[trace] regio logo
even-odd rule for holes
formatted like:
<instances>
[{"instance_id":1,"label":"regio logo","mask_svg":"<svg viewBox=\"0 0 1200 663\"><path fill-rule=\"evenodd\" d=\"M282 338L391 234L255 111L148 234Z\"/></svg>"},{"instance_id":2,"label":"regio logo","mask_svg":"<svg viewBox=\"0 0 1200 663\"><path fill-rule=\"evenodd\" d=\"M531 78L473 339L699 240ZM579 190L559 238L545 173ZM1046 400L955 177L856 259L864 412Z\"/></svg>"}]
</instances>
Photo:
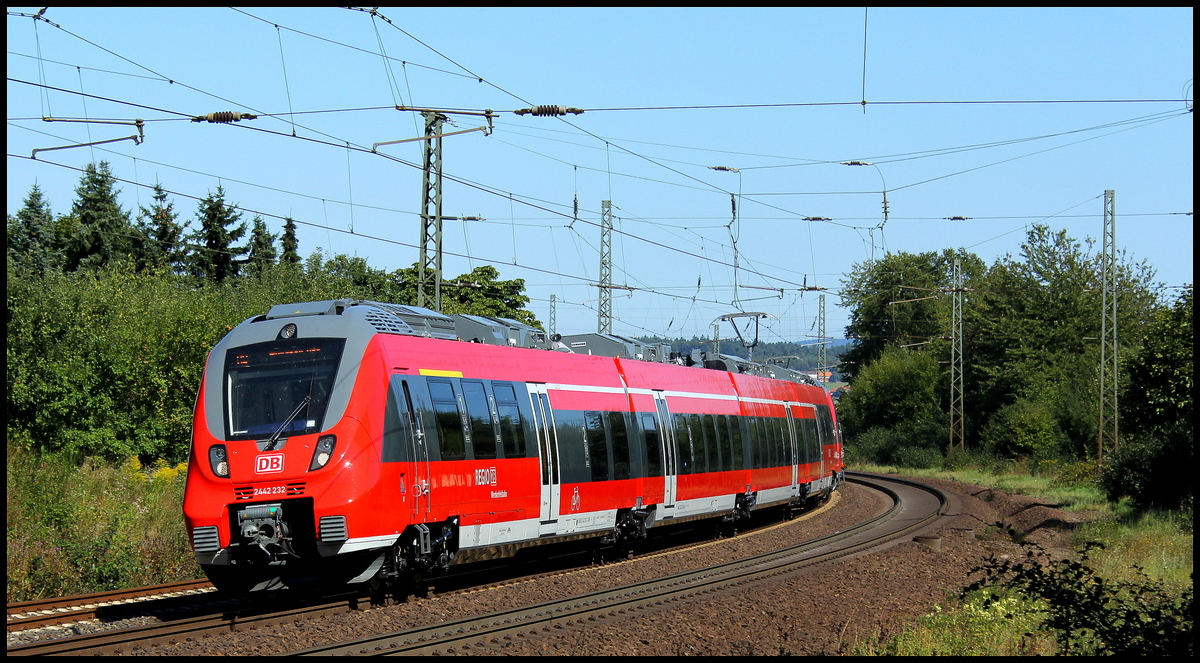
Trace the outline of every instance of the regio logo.
<instances>
[{"instance_id":1,"label":"regio logo","mask_svg":"<svg viewBox=\"0 0 1200 663\"><path fill-rule=\"evenodd\" d=\"M476 469L474 473L475 485L489 485L493 486L497 485L497 472L495 467L485 468Z\"/></svg>"}]
</instances>

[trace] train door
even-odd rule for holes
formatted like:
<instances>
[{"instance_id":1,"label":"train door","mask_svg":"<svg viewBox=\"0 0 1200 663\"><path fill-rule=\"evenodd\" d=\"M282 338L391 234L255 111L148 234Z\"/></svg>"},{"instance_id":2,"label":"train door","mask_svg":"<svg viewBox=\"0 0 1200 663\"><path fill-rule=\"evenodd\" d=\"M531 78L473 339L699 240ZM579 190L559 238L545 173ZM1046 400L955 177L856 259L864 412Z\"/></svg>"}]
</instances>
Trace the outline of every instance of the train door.
<instances>
[{"instance_id":1,"label":"train door","mask_svg":"<svg viewBox=\"0 0 1200 663\"><path fill-rule=\"evenodd\" d=\"M561 495L557 442L553 416L550 406L545 384L528 383L532 407L534 426L536 430L541 470L541 500L539 524L539 535L556 534Z\"/></svg>"},{"instance_id":2,"label":"train door","mask_svg":"<svg viewBox=\"0 0 1200 663\"><path fill-rule=\"evenodd\" d=\"M787 443L786 447L790 453L790 463L792 471L791 476L791 485L796 487L799 477L799 473L798 466L801 461L802 443L802 438L793 414L792 409L793 404L786 402L785 407L787 419Z\"/></svg>"},{"instance_id":3,"label":"train door","mask_svg":"<svg viewBox=\"0 0 1200 663\"><path fill-rule=\"evenodd\" d=\"M402 375L395 375L392 379L392 394L400 421L399 428L402 432L403 457L411 462L411 471L401 475L400 492L411 498L412 512L417 522L425 520L430 510L430 462L428 446L419 402L414 402L414 393L409 380Z\"/></svg>"},{"instance_id":4,"label":"train door","mask_svg":"<svg viewBox=\"0 0 1200 663\"><path fill-rule=\"evenodd\" d=\"M820 413L816 405L807 405L812 409L814 416L809 424L809 433L813 440L811 441L813 450L809 462L815 465L815 469L812 474L819 479L825 476L824 447L826 443L824 430L820 423Z\"/></svg>"},{"instance_id":5,"label":"train door","mask_svg":"<svg viewBox=\"0 0 1200 663\"><path fill-rule=\"evenodd\" d=\"M655 390L654 393L659 430L661 437L660 442L664 480L664 517L673 516L674 512L677 483L677 459L676 438L672 420L662 391Z\"/></svg>"}]
</instances>

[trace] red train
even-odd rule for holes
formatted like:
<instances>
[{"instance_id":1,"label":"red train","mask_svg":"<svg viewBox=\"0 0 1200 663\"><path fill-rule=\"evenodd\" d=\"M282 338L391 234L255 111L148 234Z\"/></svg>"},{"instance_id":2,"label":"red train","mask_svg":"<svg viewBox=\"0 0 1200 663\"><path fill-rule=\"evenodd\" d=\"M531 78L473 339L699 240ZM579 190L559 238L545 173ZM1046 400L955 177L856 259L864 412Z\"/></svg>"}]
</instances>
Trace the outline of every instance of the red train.
<instances>
[{"instance_id":1,"label":"red train","mask_svg":"<svg viewBox=\"0 0 1200 663\"><path fill-rule=\"evenodd\" d=\"M798 506L836 490L845 468L833 404L822 386L794 371L725 355L670 355L668 346L597 334L547 339L544 332L511 320L473 316L445 316L427 309L364 301L339 300L278 306L237 326L210 352L196 407L183 513L197 560L217 587L240 591L272 588L313 580L355 583L443 569L455 562L509 555L524 546L590 536L607 545L645 538L649 529L698 518L745 519L754 508L780 504Z\"/></svg>"}]
</instances>

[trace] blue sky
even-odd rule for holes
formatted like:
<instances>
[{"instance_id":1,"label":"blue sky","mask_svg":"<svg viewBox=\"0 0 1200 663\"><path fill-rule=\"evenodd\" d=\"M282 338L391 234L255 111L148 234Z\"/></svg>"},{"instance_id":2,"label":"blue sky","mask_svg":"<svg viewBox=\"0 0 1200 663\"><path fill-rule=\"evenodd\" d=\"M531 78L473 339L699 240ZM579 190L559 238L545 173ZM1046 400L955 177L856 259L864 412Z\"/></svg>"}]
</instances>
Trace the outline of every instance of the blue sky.
<instances>
[{"instance_id":1,"label":"blue sky","mask_svg":"<svg viewBox=\"0 0 1200 663\"><path fill-rule=\"evenodd\" d=\"M298 219L301 252L350 253L389 271L418 261L421 143L371 146L422 134L421 116L392 106L495 111L494 130L445 137L443 208L446 277L494 263L504 279L525 278L533 312L546 324L553 293L559 333L596 331L601 200L614 204L614 284L615 334L708 337L715 318L741 309L772 314L762 340L810 341L817 328L819 288L826 288L826 334L841 338L849 317L835 293L847 273L887 251L920 252L965 247L988 262L1017 251L1029 224L1042 222L1082 240L1101 237L1104 190L1116 191L1117 243L1133 260L1149 262L1167 287L1192 283L1192 9L869 9L858 9L615 9L379 8L381 17L346 9L49 9L35 26L36 8L8 8L8 213L14 213L36 181L58 214L68 212L84 164L107 159L119 179L124 208L150 205L150 184L161 181L184 220L193 219L198 200L220 185L247 220L260 213L276 233L285 215ZM42 121L44 117L145 121L145 139L30 154L37 149L134 135L133 126ZM226 125L190 122L186 117L218 111L258 113L259 119ZM585 113L558 118L513 114L538 103L583 108ZM484 125L477 115L451 115L451 132Z\"/></svg>"}]
</instances>

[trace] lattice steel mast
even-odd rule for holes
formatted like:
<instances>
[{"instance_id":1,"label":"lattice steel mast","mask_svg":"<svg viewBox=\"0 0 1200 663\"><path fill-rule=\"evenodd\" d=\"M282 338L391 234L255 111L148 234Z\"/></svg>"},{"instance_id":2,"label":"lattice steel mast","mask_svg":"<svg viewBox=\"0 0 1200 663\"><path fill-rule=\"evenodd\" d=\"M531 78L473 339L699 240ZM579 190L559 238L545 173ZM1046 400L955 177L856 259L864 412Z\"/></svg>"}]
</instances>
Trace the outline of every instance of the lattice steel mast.
<instances>
[{"instance_id":1,"label":"lattice steel mast","mask_svg":"<svg viewBox=\"0 0 1200 663\"><path fill-rule=\"evenodd\" d=\"M952 318L950 376L950 402L949 449L965 449L963 354L963 328L962 324L963 282L960 258L956 257L954 262L952 278Z\"/></svg>"},{"instance_id":2,"label":"lattice steel mast","mask_svg":"<svg viewBox=\"0 0 1200 663\"><path fill-rule=\"evenodd\" d=\"M602 200L601 223L600 263L598 321L598 333L605 334L612 334L612 254L611 250L613 225L611 210L611 200Z\"/></svg>"},{"instance_id":3,"label":"lattice steel mast","mask_svg":"<svg viewBox=\"0 0 1200 663\"><path fill-rule=\"evenodd\" d=\"M418 266L417 306L428 307L440 312L442 308L441 290L442 272L442 146L441 125L448 118L439 112L427 111L422 113L426 121L425 129L421 217L420 258Z\"/></svg>"},{"instance_id":4,"label":"lattice steel mast","mask_svg":"<svg viewBox=\"0 0 1200 663\"><path fill-rule=\"evenodd\" d=\"M1104 219L1101 261L1102 302L1100 347L1098 453L1097 464L1098 472L1102 470L1105 450L1110 449L1113 453L1119 448L1118 427L1118 372L1117 293L1115 231L1115 192L1107 189L1104 194Z\"/></svg>"}]
</instances>

